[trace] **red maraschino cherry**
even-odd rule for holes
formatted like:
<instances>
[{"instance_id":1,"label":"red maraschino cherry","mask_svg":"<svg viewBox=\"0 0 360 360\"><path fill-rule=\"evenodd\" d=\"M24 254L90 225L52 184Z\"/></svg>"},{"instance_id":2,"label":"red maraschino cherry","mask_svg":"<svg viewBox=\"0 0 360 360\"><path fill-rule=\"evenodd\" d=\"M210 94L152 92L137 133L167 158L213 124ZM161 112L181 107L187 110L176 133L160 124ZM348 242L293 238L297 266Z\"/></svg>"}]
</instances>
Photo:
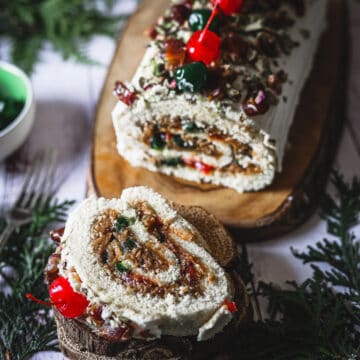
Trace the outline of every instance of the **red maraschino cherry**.
<instances>
[{"instance_id":1,"label":"red maraschino cherry","mask_svg":"<svg viewBox=\"0 0 360 360\"><path fill-rule=\"evenodd\" d=\"M234 313L238 311L237 305L236 302L232 301L232 302L228 300L225 300L224 305L228 308L229 312Z\"/></svg>"},{"instance_id":2,"label":"red maraschino cherry","mask_svg":"<svg viewBox=\"0 0 360 360\"><path fill-rule=\"evenodd\" d=\"M229 16L238 12L240 12L239 11L243 4L243 0L211 0L212 4L216 7L217 6L221 9L224 14Z\"/></svg>"},{"instance_id":3,"label":"red maraschino cherry","mask_svg":"<svg viewBox=\"0 0 360 360\"><path fill-rule=\"evenodd\" d=\"M62 277L57 277L51 284L49 288L49 293L51 302L45 302L36 298L30 294L26 294L27 298L36 302L43 305L49 306L54 305L63 316L67 318L74 318L79 316L83 314L89 303L89 302L83 294L75 292L66 278Z\"/></svg>"},{"instance_id":4,"label":"red maraschino cherry","mask_svg":"<svg viewBox=\"0 0 360 360\"><path fill-rule=\"evenodd\" d=\"M192 35L187 44L187 49L188 57L194 62L202 62L206 65L209 65L211 62L216 61L220 58L221 52L220 48L221 46L221 38L215 33L209 29L209 28L215 17L218 11L218 6L217 3L212 12L204 29L197 31Z\"/></svg>"},{"instance_id":5,"label":"red maraschino cherry","mask_svg":"<svg viewBox=\"0 0 360 360\"><path fill-rule=\"evenodd\" d=\"M205 163L201 161L190 159L183 159L184 163L188 166L196 169L201 172L205 175L208 175L212 173L215 169L215 167L211 165Z\"/></svg>"},{"instance_id":6,"label":"red maraschino cherry","mask_svg":"<svg viewBox=\"0 0 360 360\"><path fill-rule=\"evenodd\" d=\"M189 57L191 61L196 62L202 62L207 65L214 61L217 61L219 58L221 53L220 49L221 43L221 39L217 34L212 31L208 30L199 30L194 33L189 40L187 44L187 52Z\"/></svg>"}]
</instances>

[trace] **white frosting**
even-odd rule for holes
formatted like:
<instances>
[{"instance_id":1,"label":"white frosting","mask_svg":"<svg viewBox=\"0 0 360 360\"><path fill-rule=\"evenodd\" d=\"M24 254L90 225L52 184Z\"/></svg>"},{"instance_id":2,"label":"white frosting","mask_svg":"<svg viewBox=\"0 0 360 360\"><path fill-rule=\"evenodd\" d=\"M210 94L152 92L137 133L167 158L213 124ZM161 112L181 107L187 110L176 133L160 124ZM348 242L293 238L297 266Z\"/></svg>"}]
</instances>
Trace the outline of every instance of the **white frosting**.
<instances>
[{"instance_id":1,"label":"white frosting","mask_svg":"<svg viewBox=\"0 0 360 360\"><path fill-rule=\"evenodd\" d=\"M307 7L306 16L296 19L296 23L291 29L289 34L292 39L299 42L300 46L293 49L290 56L284 55L278 59L279 69L283 69L290 77L283 87L283 94L287 100L281 98L279 104L273 107L264 115L252 118L246 115L240 102L231 104L225 108L220 108L218 101L210 101L198 94L194 95L186 93L176 94L164 86L158 85L142 93L139 99L131 108L119 101L112 114L116 134L119 153L134 166L141 166L153 171L160 171L166 174L173 175L192 181L207 182L232 188L240 192L260 189L270 184L273 180L276 170L281 171L289 130L291 126L304 84L310 72L320 37L325 27L325 21L327 2L323 0L307 0ZM183 119L190 119L199 125L215 126L226 134L230 134L241 143L250 145L255 155L250 162L260 168L262 172L256 174L234 173L215 171L210 175L205 175L194 169L187 167L180 167L176 168L155 166L152 159L159 156L159 152L151 150L139 139L142 135L138 125L155 121L169 115L173 117L179 116ZM138 89L140 77L151 78L152 70L152 60L160 55L157 48L153 43L147 50L143 59L131 83ZM204 155L200 156L196 155L196 160L205 160L210 165L223 166L224 162L229 161L229 156L220 159L208 158ZM246 167L251 160L245 155L237 158L239 164ZM171 151L167 153L162 150L161 155L176 156L183 155L180 151ZM304 39L300 33L305 29L310 31L310 39ZM182 33L185 41L190 33Z\"/></svg>"},{"instance_id":2,"label":"white frosting","mask_svg":"<svg viewBox=\"0 0 360 360\"><path fill-rule=\"evenodd\" d=\"M224 271L204 248L200 244L205 242L195 228L172 209L165 199L158 194L145 187L138 187L125 190L120 199L108 199L92 197L86 200L69 216L62 239L63 250L61 258L60 275L67 276L75 289L80 285L63 268L69 269L73 267L81 279L81 288L86 289L87 297L91 303L103 303L103 309L102 318L112 318L114 324L129 320L137 325L140 330L148 330L152 336L159 337L163 334L178 336L197 335L199 341L207 339L223 329L226 324L231 320L232 315L224 305L224 301L231 298L230 286ZM197 235L198 243L175 237L176 243L185 250L199 259L215 277L215 282L210 282L205 275L202 284L205 290L203 294L196 297L189 294L176 297L171 294L167 294L163 297L138 292L112 277L110 271L98 261L92 246L91 231L94 220L107 209L117 210L125 216L131 216L135 214L132 205L136 200L147 201L162 220L170 224L170 228L174 227L183 231ZM176 256L168 249L164 256L171 261L167 271L161 272L155 268L146 274L161 284L170 284L180 277L180 268ZM138 220L130 226L140 241L156 243L155 238L149 234L142 223ZM135 268L136 264L130 264L133 272L141 274L141 269Z\"/></svg>"}]
</instances>

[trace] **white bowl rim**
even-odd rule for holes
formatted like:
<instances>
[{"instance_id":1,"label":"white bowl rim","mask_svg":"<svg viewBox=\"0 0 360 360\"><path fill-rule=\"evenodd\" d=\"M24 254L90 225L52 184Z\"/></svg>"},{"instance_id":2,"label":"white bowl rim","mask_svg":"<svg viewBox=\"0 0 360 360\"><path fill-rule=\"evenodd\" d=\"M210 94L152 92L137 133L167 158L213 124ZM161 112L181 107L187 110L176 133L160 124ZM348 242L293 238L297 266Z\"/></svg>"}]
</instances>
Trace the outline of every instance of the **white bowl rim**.
<instances>
[{"instance_id":1,"label":"white bowl rim","mask_svg":"<svg viewBox=\"0 0 360 360\"><path fill-rule=\"evenodd\" d=\"M0 67L6 71L20 77L24 82L26 89L26 96L25 103L21 111L15 119L7 126L0 132L0 138L8 134L24 119L26 114L28 113L33 101L33 90L32 85L29 78L25 73L25 72L18 67L12 64L0 60Z\"/></svg>"}]
</instances>

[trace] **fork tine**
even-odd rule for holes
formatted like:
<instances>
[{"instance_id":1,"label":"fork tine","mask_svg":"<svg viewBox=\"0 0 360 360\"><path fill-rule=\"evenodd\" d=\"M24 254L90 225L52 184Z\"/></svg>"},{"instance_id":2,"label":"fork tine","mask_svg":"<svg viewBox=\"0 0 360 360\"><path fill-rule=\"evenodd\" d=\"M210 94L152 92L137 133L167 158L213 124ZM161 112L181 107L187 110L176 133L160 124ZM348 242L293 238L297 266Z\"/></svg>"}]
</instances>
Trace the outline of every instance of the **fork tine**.
<instances>
[{"instance_id":1,"label":"fork tine","mask_svg":"<svg viewBox=\"0 0 360 360\"><path fill-rule=\"evenodd\" d=\"M27 204L30 209L33 209L37 204L43 192L44 187L46 184L48 175L50 168L52 156L51 151L45 153L39 172L37 181L35 183L35 177L34 180L34 187L31 192L30 197Z\"/></svg>"},{"instance_id":2,"label":"fork tine","mask_svg":"<svg viewBox=\"0 0 360 360\"><path fill-rule=\"evenodd\" d=\"M31 202L34 195L35 190L40 178L42 173L45 154L44 152L41 152L32 177L31 178L26 189L25 188L25 193L21 203L20 206L24 208L28 208Z\"/></svg>"},{"instance_id":3,"label":"fork tine","mask_svg":"<svg viewBox=\"0 0 360 360\"><path fill-rule=\"evenodd\" d=\"M29 167L27 171L18 196L15 201L14 204L13 208L17 207L22 206L26 197L27 192L28 194L28 189L32 180L35 175L37 171L39 162L41 157L42 157L42 152L37 152L34 159L33 165Z\"/></svg>"},{"instance_id":4,"label":"fork tine","mask_svg":"<svg viewBox=\"0 0 360 360\"><path fill-rule=\"evenodd\" d=\"M47 175L45 180L46 180L42 188L43 192L42 190L41 196L39 202L39 207L42 211L44 209L48 200L52 194L53 187L55 175L56 173L56 161L57 155L55 150L50 151L50 163L49 163Z\"/></svg>"}]
</instances>

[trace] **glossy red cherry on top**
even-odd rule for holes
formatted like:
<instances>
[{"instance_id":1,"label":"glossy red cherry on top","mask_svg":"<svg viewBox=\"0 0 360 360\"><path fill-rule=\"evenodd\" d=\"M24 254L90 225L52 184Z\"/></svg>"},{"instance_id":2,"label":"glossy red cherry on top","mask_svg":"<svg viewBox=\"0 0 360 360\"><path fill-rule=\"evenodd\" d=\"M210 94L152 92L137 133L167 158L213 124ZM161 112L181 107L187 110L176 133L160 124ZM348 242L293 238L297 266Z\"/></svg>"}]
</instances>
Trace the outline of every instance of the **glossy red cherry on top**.
<instances>
[{"instance_id":1,"label":"glossy red cherry on top","mask_svg":"<svg viewBox=\"0 0 360 360\"><path fill-rule=\"evenodd\" d=\"M78 293L74 291L69 282L66 278L62 277L57 277L51 284L49 288L49 293L51 302L46 302L38 299L30 294L26 294L27 298L38 303L42 305L49 306L54 305L64 317L69 318L74 318L79 316L83 314L89 303L89 302L83 294Z\"/></svg>"},{"instance_id":2,"label":"glossy red cherry on top","mask_svg":"<svg viewBox=\"0 0 360 360\"><path fill-rule=\"evenodd\" d=\"M201 61L207 65L214 61L216 61L220 58L221 52L220 48L221 46L221 39L217 34L212 31L208 30L204 32L203 30L199 30L194 33L189 40L187 44L187 52L189 57L191 61L195 62L199 62Z\"/></svg>"},{"instance_id":3,"label":"glossy red cherry on top","mask_svg":"<svg viewBox=\"0 0 360 360\"><path fill-rule=\"evenodd\" d=\"M225 300L225 305L231 313L234 313L238 311L237 305L236 302L232 301L234 302L228 301L230 300Z\"/></svg>"},{"instance_id":4,"label":"glossy red cherry on top","mask_svg":"<svg viewBox=\"0 0 360 360\"><path fill-rule=\"evenodd\" d=\"M240 9L243 4L243 0L211 0L212 4L215 6L218 4L219 7L225 15L229 15L228 16L236 13L239 12Z\"/></svg>"},{"instance_id":5,"label":"glossy red cherry on top","mask_svg":"<svg viewBox=\"0 0 360 360\"><path fill-rule=\"evenodd\" d=\"M62 315L68 318L72 318L77 317L83 314L89 302L83 294L78 293L74 291L69 282L66 278L62 277L57 277L51 284L49 288L49 293L51 301L57 308Z\"/></svg>"}]
</instances>

